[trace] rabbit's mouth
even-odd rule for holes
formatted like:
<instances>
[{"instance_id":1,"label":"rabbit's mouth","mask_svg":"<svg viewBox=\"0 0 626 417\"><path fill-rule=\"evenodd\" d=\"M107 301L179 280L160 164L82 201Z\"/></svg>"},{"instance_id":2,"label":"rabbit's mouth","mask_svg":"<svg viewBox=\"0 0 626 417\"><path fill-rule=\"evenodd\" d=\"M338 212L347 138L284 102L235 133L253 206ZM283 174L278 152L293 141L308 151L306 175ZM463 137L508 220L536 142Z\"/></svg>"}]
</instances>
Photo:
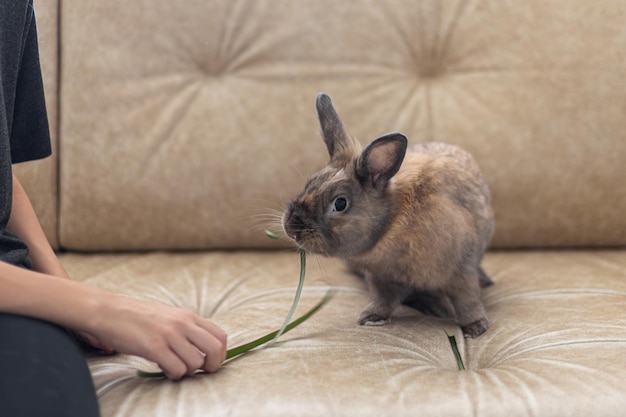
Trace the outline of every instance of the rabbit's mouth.
<instances>
[{"instance_id":1,"label":"rabbit's mouth","mask_svg":"<svg viewBox=\"0 0 626 417\"><path fill-rule=\"evenodd\" d=\"M285 229L286 236L291 239L295 243L297 247L308 252L327 256L331 256L328 247L322 241L314 230L308 229L300 230L294 233L294 231Z\"/></svg>"},{"instance_id":2,"label":"rabbit's mouth","mask_svg":"<svg viewBox=\"0 0 626 417\"><path fill-rule=\"evenodd\" d=\"M313 227L309 226L299 215L288 211L283 218L283 228L285 235L290 239L301 249L311 253L322 254L320 255L330 256L330 251L328 247L324 242L318 231Z\"/></svg>"}]
</instances>

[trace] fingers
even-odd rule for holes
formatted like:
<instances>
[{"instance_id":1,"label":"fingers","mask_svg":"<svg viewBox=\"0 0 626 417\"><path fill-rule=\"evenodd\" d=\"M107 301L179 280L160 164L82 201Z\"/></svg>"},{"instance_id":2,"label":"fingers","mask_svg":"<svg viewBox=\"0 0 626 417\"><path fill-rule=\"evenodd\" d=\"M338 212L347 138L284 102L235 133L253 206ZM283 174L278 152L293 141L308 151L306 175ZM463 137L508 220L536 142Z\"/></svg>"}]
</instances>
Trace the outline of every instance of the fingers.
<instances>
[{"instance_id":1,"label":"fingers","mask_svg":"<svg viewBox=\"0 0 626 417\"><path fill-rule=\"evenodd\" d=\"M189 335L189 340L200 353L204 354L202 364L193 370L202 369L207 372L216 372L224 361L226 356L226 334L220 329L212 323L208 323L211 325L212 331L207 331L206 326L197 328L198 330Z\"/></svg>"},{"instance_id":2,"label":"fingers","mask_svg":"<svg viewBox=\"0 0 626 417\"><path fill-rule=\"evenodd\" d=\"M66 329L71 333L78 343L87 347L92 348L98 350L100 354L109 355L115 353L115 350L100 342L97 338L93 336L88 333Z\"/></svg>"},{"instance_id":3,"label":"fingers","mask_svg":"<svg viewBox=\"0 0 626 417\"><path fill-rule=\"evenodd\" d=\"M179 323L176 327L178 334L170 334L168 338L169 351L164 354L158 363L168 378L176 380L186 375L190 375L200 369L210 373L216 372L224 361L226 356L227 337L225 332L212 322L197 316L187 310L189 321L183 324Z\"/></svg>"},{"instance_id":4,"label":"fingers","mask_svg":"<svg viewBox=\"0 0 626 417\"><path fill-rule=\"evenodd\" d=\"M198 318L197 324L213 335L215 337L225 346L227 345L227 334L223 330L210 320L199 317Z\"/></svg>"},{"instance_id":5,"label":"fingers","mask_svg":"<svg viewBox=\"0 0 626 417\"><path fill-rule=\"evenodd\" d=\"M170 379L179 379L185 375L190 375L204 366L205 360L205 354L199 350L196 346L184 337L181 337L171 342L170 351L174 354L176 361L172 360L171 364L169 364L170 370L163 370Z\"/></svg>"},{"instance_id":6,"label":"fingers","mask_svg":"<svg viewBox=\"0 0 626 417\"><path fill-rule=\"evenodd\" d=\"M98 339L91 335L87 333L79 333L79 334L83 339L87 343L93 347L99 350L103 353L109 355L115 353L115 350L107 346L99 341Z\"/></svg>"}]
</instances>

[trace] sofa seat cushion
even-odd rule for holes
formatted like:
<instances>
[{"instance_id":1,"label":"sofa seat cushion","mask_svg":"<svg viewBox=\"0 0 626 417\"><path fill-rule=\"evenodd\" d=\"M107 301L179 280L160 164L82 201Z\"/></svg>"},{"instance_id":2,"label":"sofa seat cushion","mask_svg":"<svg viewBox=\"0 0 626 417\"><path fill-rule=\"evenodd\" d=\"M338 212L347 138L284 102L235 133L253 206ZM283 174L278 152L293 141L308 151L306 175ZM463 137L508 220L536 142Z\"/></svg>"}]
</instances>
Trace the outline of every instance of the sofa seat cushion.
<instances>
[{"instance_id":1,"label":"sofa seat cushion","mask_svg":"<svg viewBox=\"0 0 626 417\"><path fill-rule=\"evenodd\" d=\"M379 327L358 326L355 320L367 301L367 288L361 280L347 273L339 262L309 257L306 282L297 315L317 302L331 286L337 291L335 298L312 319L282 337L273 347L260 349L227 362L218 373L197 375L178 382L136 377L136 369L156 370L156 366L142 359L124 355L89 358L104 417L141 416L315 416L326 415L345 416L418 415L429 416L618 416L626 409L626 386L623 380L626 363L626 251L489 252L483 264L496 283L483 293L492 328L477 340L465 340L453 321L426 317L409 308L398 309L390 325ZM299 258L296 252L260 252L162 253L91 255L69 254L61 258L72 277L92 285L138 297L185 307L211 318L229 333L229 346L240 345L279 327L291 304L298 280ZM455 335L467 371L459 371L446 334Z\"/></svg>"}]
</instances>

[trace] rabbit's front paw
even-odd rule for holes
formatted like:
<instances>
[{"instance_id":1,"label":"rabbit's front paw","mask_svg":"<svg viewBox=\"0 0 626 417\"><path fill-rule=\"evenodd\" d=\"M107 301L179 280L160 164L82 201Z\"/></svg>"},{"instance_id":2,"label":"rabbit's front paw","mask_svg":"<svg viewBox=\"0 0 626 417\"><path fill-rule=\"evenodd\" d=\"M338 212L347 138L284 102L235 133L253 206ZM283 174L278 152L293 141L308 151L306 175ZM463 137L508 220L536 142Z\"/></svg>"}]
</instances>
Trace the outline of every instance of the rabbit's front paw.
<instances>
[{"instance_id":1,"label":"rabbit's front paw","mask_svg":"<svg viewBox=\"0 0 626 417\"><path fill-rule=\"evenodd\" d=\"M481 335L486 332L489 326L487 319L483 318L483 319L478 320L467 325L461 326L464 336L467 337L475 338Z\"/></svg>"}]
</instances>

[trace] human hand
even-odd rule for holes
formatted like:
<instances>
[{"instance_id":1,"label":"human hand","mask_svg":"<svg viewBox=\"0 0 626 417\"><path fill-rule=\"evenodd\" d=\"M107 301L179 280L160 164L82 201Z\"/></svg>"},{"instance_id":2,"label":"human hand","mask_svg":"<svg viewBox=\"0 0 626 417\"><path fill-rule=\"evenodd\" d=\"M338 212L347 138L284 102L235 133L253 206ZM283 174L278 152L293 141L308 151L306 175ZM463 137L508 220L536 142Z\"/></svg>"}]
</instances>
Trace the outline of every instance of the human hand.
<instances>
[{"instance_id":1,"label":"human hand","mask_svg":"<svg viewBox=\"0 0 626 417\"><path fill-rule=\"evenodd\" d=\"M87 333L83 332L79 332L68 329L70 332L78 342L78 343L90 348L96 349L100 354L107 355L114 354L115 350L105 345L93 336Z\"/></svg>"},{"instance_id":2,"label":"human hand","mask_svg":"<svg viewBox=\"0 0 626 417\"><path fill-rule=\"evenodd\" d=\"M137 355L157 363L169 378L178 379L199 369L215 373L226 357L227 336L218 326L188 310L127 297L68 279L63 274L53 275L16 266L0 261L0 311L46 320L82 335L87 335L92 344L122 353Z\"/></svg>"},{"instance_id":3,"label":"human hand","mask_svg":"<svg viewBox=\"0 0 626 417\"><path fill-rule=\"evenodd\" d=\"M98 314L86 332L99 344L119 352L139 356L157 363L169 379L177 380L200 369L209 372L216 372L226 357L227 334L212 322L195 314L189 310L131 298L116 294L106 294L97 303Z\"/></svg>"}]
</instances>

